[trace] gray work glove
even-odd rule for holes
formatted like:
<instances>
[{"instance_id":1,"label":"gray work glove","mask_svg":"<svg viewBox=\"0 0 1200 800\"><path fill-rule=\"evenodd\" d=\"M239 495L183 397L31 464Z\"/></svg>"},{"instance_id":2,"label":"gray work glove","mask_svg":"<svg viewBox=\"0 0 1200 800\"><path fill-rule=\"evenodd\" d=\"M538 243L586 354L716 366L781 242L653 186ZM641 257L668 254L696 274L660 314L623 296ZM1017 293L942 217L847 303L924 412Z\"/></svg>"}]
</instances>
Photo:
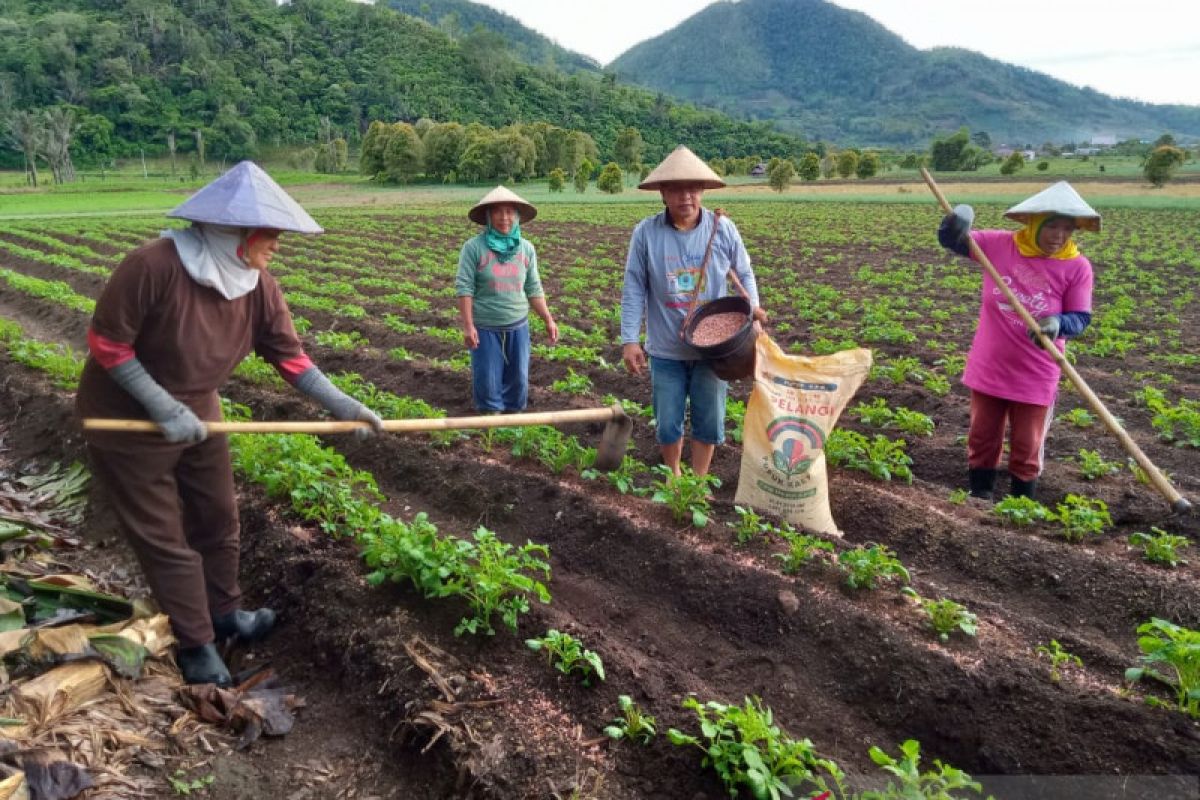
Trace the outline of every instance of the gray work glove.
<instances>
[{"instance_id":1,"label":"gray work glove","mask_svg":"<svg viewBox=\"0 0 1200 800\"><path fill-rule=\"evenodd\" d=\"M965 204L958 204L952 210L950 223L951 229L955 238L962 238L968 234L973 224L975 213L972 206Z\"/></svg>"},{"instance_id":2,"label":"gray work glove","mask_svg":"<svg viewBox=\"0 0 1200 800\"><path fill-rule=\"evenodd\" d=\"M158 424L168 442L197 444L207 438L208 432L206 427L190 408L173 397L157 382L151 377L136 357L109 369L108 373L119 386L141 403L153 421Z\"/></svg>"},{"instance_id":3,"label":"gray work glove","mask_svg":"<svg viewBox=\"0 0 1200 800\"><path fill-rule=\"evenodd\" d=\"M369 423L370 428L359 428L354 431L355 437L361 441L375 434L384 432L382 419L360 402L350 397L332 384L317 367L313 366L302 373L294 384L297 389L315 400L328 410L339 420L355 420Z\"/></svg>"},{"instance_id":4,"label":"gray work glove","mask_svg":"<svg viewBox=\"0 0 1200 800\"><path fill-rule=\"evenodd\" d=\"M1049 339L1052 341L1056 340L1059 336L1061 324L1061 318L1057 315L1051 315L1037 320L1040 331ZM1033 343L1041 348L1042 344L1035 332L1031 330L1027 330L1027 334Z\"/></svg>"}]
</instances>

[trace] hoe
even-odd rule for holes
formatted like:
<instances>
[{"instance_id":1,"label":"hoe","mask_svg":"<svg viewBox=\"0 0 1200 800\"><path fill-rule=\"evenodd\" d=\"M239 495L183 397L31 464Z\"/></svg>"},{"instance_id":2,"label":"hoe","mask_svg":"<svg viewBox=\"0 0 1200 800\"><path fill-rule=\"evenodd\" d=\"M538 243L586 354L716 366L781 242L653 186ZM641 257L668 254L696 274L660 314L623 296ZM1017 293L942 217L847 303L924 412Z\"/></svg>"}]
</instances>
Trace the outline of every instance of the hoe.
<instances>
[{"instance_id":1,"label":"hoe","mask_svg":"<svg viewBox=\"0 0 1200 800\"><path fill-rule=\"evenodd\" d=\"M427 432L449 430L502 428L592 422L606 422L597 450L596 468L603 471L611 471L620 467L632 432L633 421L617 403L610 407L529 413L428 419L385 420L382 425L387 432ZM303 433L315 434L351 432L369 426L363 421L279 421L275 422L207 422L208 433ZM83 421L83 429L134 432L159 432L159 426L150 420L103 419L90 418Z\"/></svg>"}]
</instances>

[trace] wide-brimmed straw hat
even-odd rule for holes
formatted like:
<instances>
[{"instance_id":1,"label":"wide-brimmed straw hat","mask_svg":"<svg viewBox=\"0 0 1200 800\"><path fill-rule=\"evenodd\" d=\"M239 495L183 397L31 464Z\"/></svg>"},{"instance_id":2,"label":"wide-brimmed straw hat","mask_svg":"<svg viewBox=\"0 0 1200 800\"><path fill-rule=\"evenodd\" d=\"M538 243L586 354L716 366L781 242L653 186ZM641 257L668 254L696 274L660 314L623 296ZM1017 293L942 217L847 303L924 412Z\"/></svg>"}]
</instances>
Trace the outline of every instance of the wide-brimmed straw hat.
<instances>
[{"instance_id":1,"label":"wide-brimmed straw hat","mask_svg":"<svg viewBox=\"0 0 1200 800\"><path fill-rule=\"evenodd\" d=\"M653 190L662 188L663 184L681 182L702 184L707 189L723 188L726 184L704 161L683 145L680 145L670 154L638 185L639 189Z\"/></svg>"},{"instance_id":2,"label":"wide-brimmed straw hat","mask_svg":"<svg viewBox=\"0 0 1200 800\"><path fill-rule=\"evenodd\" d=\"M1027 222L1032 215L1048 213L1072 217L1076 222L1076 228L1098 232L1101 228L1101 215L1097 212L1065 181L1060 181L1007 210L1003 216L1023 223Z\"/></svg>"},{"instance_id":3,"label":"wide-brimmed straw hat","mask_svg":"<svg viewBox=\"0 0 1200 800\"><path fill-rule=\"evenodd\" d=\"M209 224L248 228L265 228L309 234L323 233L323 228L262 169L250 161L242 161L198 191L190 198L167 214L171 217Z\"/></svg>"},{"instance_id":4,"label":"wide-brimmed straw hat","mask_svg":"<svg viewBox=\"0 0 1200 800\"><path fill-rule=\"evenodd\" d=\"M520 209L520 222L528 222L538 215L536 207L502 185L498 185L484 196L478 203L469 210L468 217L471 221L481 225L487 224L487 207L492 205L505 203L513 205Z\"/></svg>"}]
</instances>

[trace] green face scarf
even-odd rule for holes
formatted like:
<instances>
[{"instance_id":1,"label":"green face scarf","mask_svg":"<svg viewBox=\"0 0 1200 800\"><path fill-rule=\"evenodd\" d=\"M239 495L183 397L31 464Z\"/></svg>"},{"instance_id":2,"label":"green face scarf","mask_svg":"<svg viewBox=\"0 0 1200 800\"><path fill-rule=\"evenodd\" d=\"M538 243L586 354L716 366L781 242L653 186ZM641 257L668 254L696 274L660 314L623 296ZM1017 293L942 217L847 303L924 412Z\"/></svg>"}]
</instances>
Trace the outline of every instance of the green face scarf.
<instances>
[{"instance_id":1,"label":"green face scarf","mask_svg":"<svg viewBox=\"0 0 1200 800\"><path fill-rule=\"evenodd\" d=\"M501 233L492 226L490 220L490 208L487 217L488 221L485 232L485 242L489 250L495 253L501 263L506 263L511 260L520 248L521 237L519 219L516 220L508 234Z\"/></svg>"}]
</instances>

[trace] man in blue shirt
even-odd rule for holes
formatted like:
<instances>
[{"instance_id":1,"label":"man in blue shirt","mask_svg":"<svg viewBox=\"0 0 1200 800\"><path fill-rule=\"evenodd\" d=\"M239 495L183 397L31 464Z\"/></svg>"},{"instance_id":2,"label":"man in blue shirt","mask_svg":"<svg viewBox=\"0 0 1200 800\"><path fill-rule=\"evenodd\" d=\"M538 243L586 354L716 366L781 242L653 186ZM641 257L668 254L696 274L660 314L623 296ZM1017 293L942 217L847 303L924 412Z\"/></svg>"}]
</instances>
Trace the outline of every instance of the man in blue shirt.
<instances>
[{"instance_id":1,"label":"man in blue shirt","mask_svg":"<svg viewBox=\"0 0 1200 800\"><path fill-rule=\"evenodd\" d=\"M690 405L692 438L691 465L697 475L707 475L716 446L723 442L727 383L717 377L695 349L684 343L680 334L704 266L704 281L698 304L725 296L727 273L734 269L753 305L756 324L766 320L766 312L759 306L756 283L748 254L733 221L702 208L703 190L726 185L711 168L681 144L638 187L660 191L665 210L640 222L633 232L627 259L622 297L621 334L625 367L636 376L650 369L657 438L664 463L680 474L685 419ZM708 263L703 259L715 225L716 233ZM639 342L643 318L646 324L645 352Z\"/></svg>"}]
</instances>

